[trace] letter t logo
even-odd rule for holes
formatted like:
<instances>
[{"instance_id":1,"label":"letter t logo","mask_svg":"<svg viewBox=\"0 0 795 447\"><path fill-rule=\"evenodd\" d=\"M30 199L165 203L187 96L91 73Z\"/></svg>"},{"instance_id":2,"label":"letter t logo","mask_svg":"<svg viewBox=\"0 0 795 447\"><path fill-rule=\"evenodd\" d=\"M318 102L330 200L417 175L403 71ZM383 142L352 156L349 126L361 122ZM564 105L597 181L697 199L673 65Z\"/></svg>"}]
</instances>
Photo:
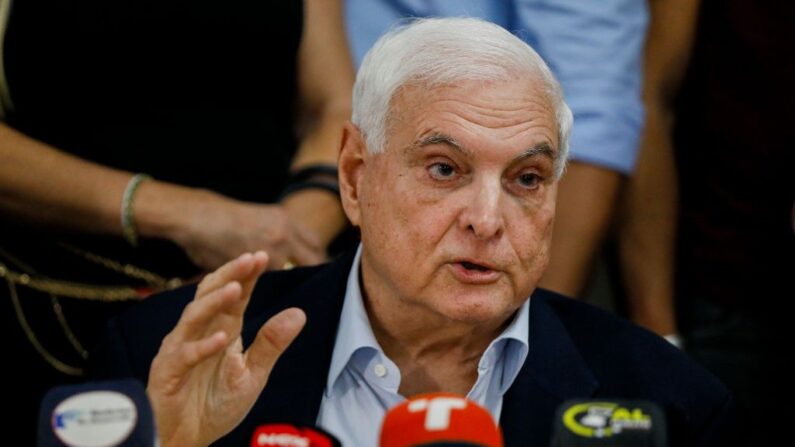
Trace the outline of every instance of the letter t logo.
<instances>
[{"instance_id":1,"label":"letter t logo","mask_svg":"<svg viewBox=\"0 0 795 447\"><path fill-rule=\"evenodd\" d=\"M440 431L449 428L451 414L452 410L458 410L466 408L467 403L465 399L453 397L438 397L430 399L420 399L410 402L408 409L411 412L415 412L426 411L425 425L425 429L429 431Z\"/></svg>"}]
</instances>

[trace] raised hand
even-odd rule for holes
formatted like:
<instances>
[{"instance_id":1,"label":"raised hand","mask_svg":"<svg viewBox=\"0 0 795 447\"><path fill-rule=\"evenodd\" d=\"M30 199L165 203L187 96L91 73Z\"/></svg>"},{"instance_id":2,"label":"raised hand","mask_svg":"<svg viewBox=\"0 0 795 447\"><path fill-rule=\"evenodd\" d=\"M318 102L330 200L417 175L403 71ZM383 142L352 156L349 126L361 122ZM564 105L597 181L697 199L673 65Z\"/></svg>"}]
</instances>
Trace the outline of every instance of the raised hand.
<instances>
[{"instance_id":1,"label":"raised hand","mask_svg":"<svg viewBox=\"0 0 795 447\"><path fill-rule=\"evenodd\" d=\"M253 405L264 387L275 362L304 326L306 317L301 310L294 308L287 309L273 317L261 327L253 344L244 353L240 336L244 312L258 277L266 268L269 257L262 251L252 254L244 254L205 277L198 287L194 301L187 306L175 328L164 339L160 349L151 366L147 391L153 406L161 446L200 446L207 445L229 432L242 421Z\"/></svg>"}]
</instances>

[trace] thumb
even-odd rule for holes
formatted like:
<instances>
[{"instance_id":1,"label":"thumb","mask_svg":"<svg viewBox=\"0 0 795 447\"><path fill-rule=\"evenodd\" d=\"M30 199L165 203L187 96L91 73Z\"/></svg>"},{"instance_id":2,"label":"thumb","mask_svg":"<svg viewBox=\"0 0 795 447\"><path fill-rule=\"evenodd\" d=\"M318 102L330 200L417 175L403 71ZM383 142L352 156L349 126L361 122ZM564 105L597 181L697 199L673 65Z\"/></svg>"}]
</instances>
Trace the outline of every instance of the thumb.
<instances>
[{"instance_id":1,"label":"thumb","mask_svg":"<svg viewBox=\"0 0 795 447\"><path fill-rule=\"evenodd\" d=\"M255 340L246 353L246 364L254 375L260 377L267 377L280 356L298 335L306 323L306 317L303 311L297 308L289 308L270 318L260 329Z\"/></svg>"}]
</instances>

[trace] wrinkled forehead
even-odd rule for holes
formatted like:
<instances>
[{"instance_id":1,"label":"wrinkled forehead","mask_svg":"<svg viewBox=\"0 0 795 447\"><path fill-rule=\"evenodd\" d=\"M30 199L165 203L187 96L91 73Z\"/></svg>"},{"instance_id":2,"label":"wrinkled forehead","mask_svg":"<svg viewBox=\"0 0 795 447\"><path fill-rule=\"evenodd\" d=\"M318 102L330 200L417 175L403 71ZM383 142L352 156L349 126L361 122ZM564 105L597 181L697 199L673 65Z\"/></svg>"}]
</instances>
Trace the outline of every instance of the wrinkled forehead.
<instances>
[{"instance_id":1,"label":"wrinkled forehead","mask_svg":"<svg viewBox=\"0 0 795 447\"><path fill-rule=\"evenodd\" d=\"M416 141L430 141L437 140L464 147L464 141L455 141L472 135L487 136L502 141L523 141L528 147L545 146L554 158L558 158L559 128L551 96L545 90L543 82L533 77L524 76L506 80L494 81L467 80L451 83L434 85L420 82L409 83L401 87L392 98L387 123L387 150L395 150L395 146L406 147L408 137ZM401 140L399 144L389 144L391 140L397 139Z\"/></svg>"}]
</instances>

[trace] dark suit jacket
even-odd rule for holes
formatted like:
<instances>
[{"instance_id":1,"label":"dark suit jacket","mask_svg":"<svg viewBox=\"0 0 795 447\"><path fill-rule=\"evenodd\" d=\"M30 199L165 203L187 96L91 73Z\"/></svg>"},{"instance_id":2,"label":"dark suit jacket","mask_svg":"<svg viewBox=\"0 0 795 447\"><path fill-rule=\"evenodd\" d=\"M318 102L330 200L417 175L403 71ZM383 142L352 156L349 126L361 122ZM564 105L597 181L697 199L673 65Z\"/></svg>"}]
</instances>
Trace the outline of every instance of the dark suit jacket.
<instances>
[{"instance_id":1,"label":"dark suit jacket","mask_svg":"<svg viewBox=\"0 0 795 447\"><path fill-rule=\"evenodd\" d=\"M507 446L548 446L556 408L565 400L575 398L619 398L652 400L664 408L669 428L670 446L723 445L732 405L730 394L719 382L659 337L594 307L538 288L530 299L530 347L526 362L515 382L504 397L501 423ZM244 422L216 445L247 446L255 427L263 423L283 421L304 425L315 424L328 373L352 255L348 254L328 265L265 274L258 282L245 316L243 335L244 345L249 346L262 323L280 310L293 306L304 309L308 320L305 328L276 364L265 389ZM135 377L145 382L152 359L158 351L161 339L174 327L184 306L192 299L196 287L188 287L149 299L110 323L109 333L94 354L94 378Z\"/></svg>"}]
</instances>

